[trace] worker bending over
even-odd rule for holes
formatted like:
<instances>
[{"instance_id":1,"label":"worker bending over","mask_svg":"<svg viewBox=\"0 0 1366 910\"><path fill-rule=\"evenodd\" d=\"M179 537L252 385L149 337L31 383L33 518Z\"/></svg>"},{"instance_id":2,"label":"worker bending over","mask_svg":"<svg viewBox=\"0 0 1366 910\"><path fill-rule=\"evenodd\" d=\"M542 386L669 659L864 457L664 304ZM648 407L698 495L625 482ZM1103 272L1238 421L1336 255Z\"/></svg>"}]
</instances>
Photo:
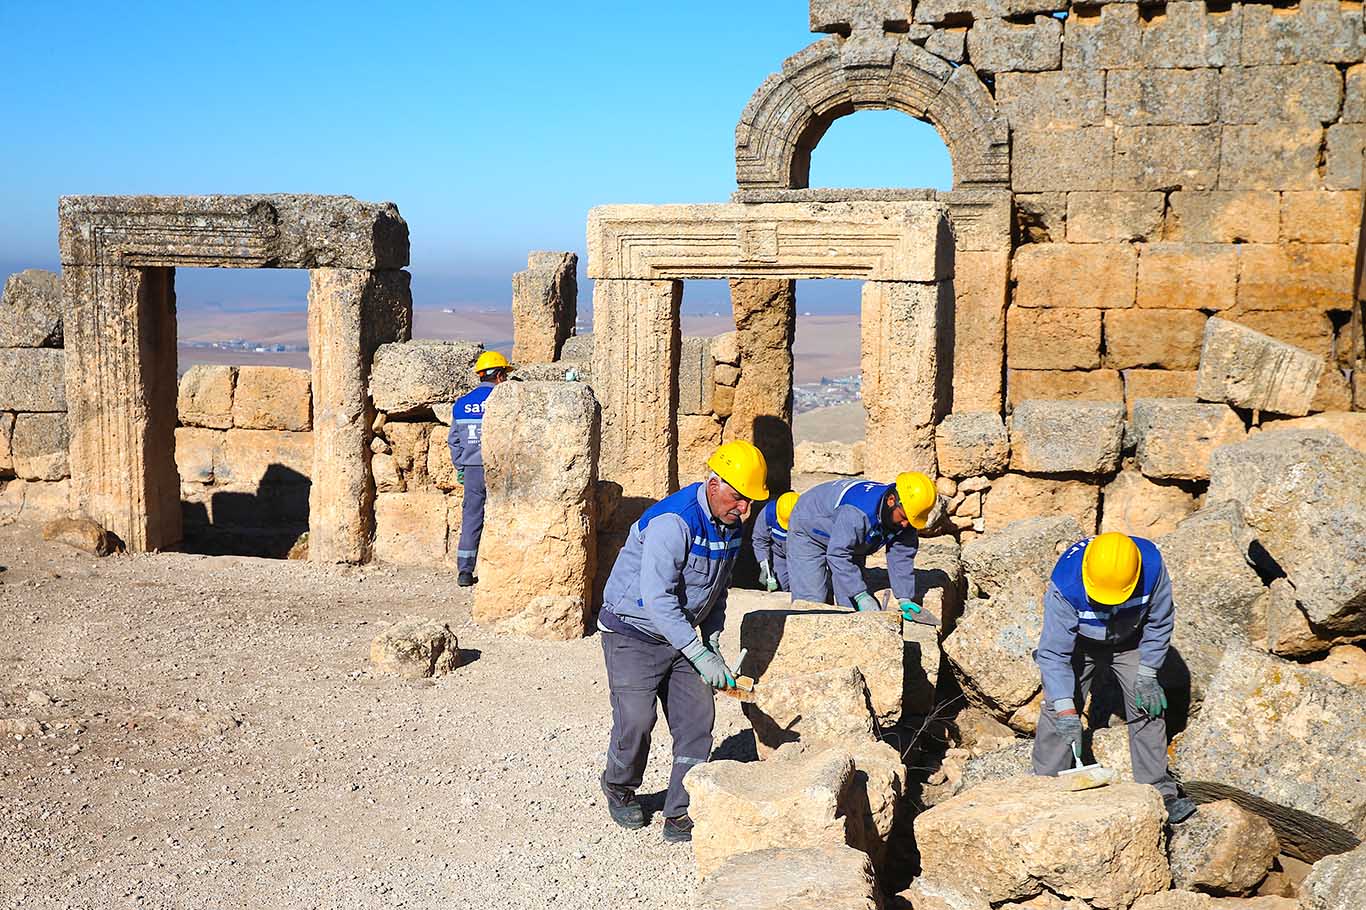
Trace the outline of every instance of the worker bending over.
<instances>
[{"instance_id":1,"label":"worker bending over","mask_svg":"<svg viewBox=\"0 0 1366 910\"><path fill-rule=\"evenodd\" d=\"M1158 549L1151 541L1111 531L1073 544L1058 560L1045 590L1043 628L1035 659L1041 669L1044 703L1038 722L1032 757L1034 774L1052 776L1081 762L1082 730L1080 714L1098 670L1105 670L1122 689L1134 781L1154 785L1163 796L1170 824L1182 821L1195 811L1194 802L1181 796L1168 770L1166 725L1163 716L1168 701L1156 677L1167 656L1175 620L1171 583Z\"/></svg>"},{"instance_id":2,"label":"worker bending over","mask_svg":"<svg viewBox=\"0 0 1366 910\"><path fill-rule=\"evenodd\" d=\"M690 842L692 829L683 777L690 768L709 759L715 714L712 690L734 687L734 675L720 653L719 640L725 621L728 581L742 542L742 523L754 502L767 499L766 462L758 449L746 441L731 441L720 446L706 463L712 472L706 481L689 485L650 507L631 527L606 584L598 622L605 658L612 711L612 729L601 784L612 820L631 830L647 823L635 793L644 776L656 714L656 699L661 703L673 742L673 763L664 810L663 839L670 842Z\"/></svg>"},{"instance_id":3,"label":"worker bending over","mask_svg":"<svg viewBox=\"0 0 1366 910\"><path fill-rule=\"evenodd\" d=\"M752 536L752 549L759 568L760 583L770 592L790 590L786 553L790 515L799 497L796 492L786 492L760 510L755 520Z\"/></svg>"},{"instance_id":4,"label":"worker bending over","mask_svg":"<svg viewBox=\"0 0 1366 910\"><path fill-rule=\"evenodd\" d=\"M892 484L857 480L835 480L818 485L802 494L792 513L787 551L792 600L832 603L864 611L880 609L863 574L867 555L885 548L892 590L903 613L919 613L914 564L919 539L917 531L925 528L937 498L933 481L922 472L902 472Z\"/></svg>"},{"instance_id":5,"label":"worker bending over","mask_svg":"<svg viewBox=\"0 0 1366 910\"><path fill-rule=\"evenodd\" d=\"M452 462L456 469L458 481L463 485L462 517L457 552L458 586L471 586L478 580L474 574L483 527L486 492L482 447L482 422L486 400L495 387L506 379L510 364L500 352L488 351L480 355L473 368L480 382L475 388L454 403L448 441Z\"/></svg>"}]
</instances>

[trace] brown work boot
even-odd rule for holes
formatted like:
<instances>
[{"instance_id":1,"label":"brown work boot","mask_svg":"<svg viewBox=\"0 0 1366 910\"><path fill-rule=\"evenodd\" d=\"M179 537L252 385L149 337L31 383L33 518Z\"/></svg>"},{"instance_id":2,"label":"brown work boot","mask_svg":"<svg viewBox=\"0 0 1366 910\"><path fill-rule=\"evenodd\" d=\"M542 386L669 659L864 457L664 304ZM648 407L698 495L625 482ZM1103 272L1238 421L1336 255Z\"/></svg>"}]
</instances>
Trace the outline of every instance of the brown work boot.
<instances>
[{"instance_id":1,"label":"brown work boot","mask_svg":"<svg viewBox=\"0 0 1366 910\"><path fill-rule=\"evenodd\" d=\"M677 817L666 818L663 827L662 836L664 841L670 843L686 843L691 842L692 838L693 823L689 815L685 814Z\"/></svg>"}]
</instances>

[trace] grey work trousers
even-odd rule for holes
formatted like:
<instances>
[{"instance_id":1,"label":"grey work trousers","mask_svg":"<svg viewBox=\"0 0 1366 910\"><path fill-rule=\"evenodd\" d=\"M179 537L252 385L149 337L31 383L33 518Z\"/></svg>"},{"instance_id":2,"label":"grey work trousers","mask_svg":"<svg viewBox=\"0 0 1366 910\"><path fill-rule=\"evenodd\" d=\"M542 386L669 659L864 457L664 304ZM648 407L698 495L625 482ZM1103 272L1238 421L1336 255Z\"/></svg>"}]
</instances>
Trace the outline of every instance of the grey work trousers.
<instances>
[{"instance_id":1,"label":"grey work trousers","mask_svg":"<svg viewBox=\"0 0 1366 910\"><path fill-rule=\"evenodd\" d=\"M790 584L784 586L791 591L791 599L836 605L832 573L827 560L826 542L805 533L795 531L790 533L787 543L786 570ZM855 562L863 573L862 558L858 557ZM849 608L855 607L852 601L837 605Z\"/></svg>"},{"instance_id":2,"label":"grey work trousers","mask_svg":"<svg viewBox=\"0 0 1366 910\"><path fill-rule=\"evenodd\" d=\"M473 573L476 566L478 551L482 535L486 499L485 470L483 466L465 466L464 473L461 525L457 553L457 567L459 571Z\"/></svg>"},{"instance_id":3,"label":"grey work trousers","mask_svg":"<svg viewBox=\"0 0 1366 910\"><path fill-rule=\"evenodd\" d=\"M778 581L780 591L791 591L791 585L786 557L775 554L771 555L771 564L773 573Z\"/></svg>"},{"instance_id":4,"label":"grey work trousers","mask_svg":"<svg viewBox=\"0 0 1366 910\"><path fill-rule=\"evenodd\" d=\"M604 631L600 632L605 658L612 711L612 727L603 782L610 786L633 791L640 787L648 759L652 732L656 719L656 698L662 706L673 742L673 762L664 809L666 818L685 815L690 801L682 780L689 769L708 760L712 749L715 712L713 691L684 656L667 642L651 643L624 634Z\"/></svg>"},{"instance_id":5,"label":"grey work trousers","mask_svg":"<svg viewBox=\"0 0 1366 910\"><path fill-rule=\"evenodd\" d=\"M1168 771L1165 717L1150 718L1135 706L1136 678L1140 660L1136 643L1114 648L1089 643L1079 636L1073 653L1072 663L1077 685L1074 697L1079 713L1083 708L1098 670L1108 671L1121 688L1128 731L1133 777L1136 782L1155 786L1165 799L1178 796L1177 786ZM1074 766L1070 745L1057 733L1054 708L1046 701L1039 717L1032 755L1032 768L1036 775L1053 776Z\"/></svg>"}]
</instances>

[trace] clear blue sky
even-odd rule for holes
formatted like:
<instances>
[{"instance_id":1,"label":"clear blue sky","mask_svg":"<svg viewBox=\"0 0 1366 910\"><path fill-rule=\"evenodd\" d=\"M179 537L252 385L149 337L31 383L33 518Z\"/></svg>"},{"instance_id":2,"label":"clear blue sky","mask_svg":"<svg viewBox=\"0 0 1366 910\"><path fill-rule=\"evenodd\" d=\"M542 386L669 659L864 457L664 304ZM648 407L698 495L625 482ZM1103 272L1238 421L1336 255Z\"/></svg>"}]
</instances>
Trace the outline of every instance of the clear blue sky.
<instances>
[{"instance_id":1,"label":"clear blue sky","mask_svg":"<svg viewBox=\"0 0 1366 910\"><path fill-rule=\"evenodd\" d=\"M476 2L382 4L366 3L46 3L0 0L0 63L6 84L0 100L0 271L57 266L55 201L62 194L310 192L395 201L410 225L415 298L418 305L507 304L511 273L523 267L528 248L583 250L586 210L602 203L725 201L734 188L733 133L739 113L758 84L788 56L811 42L804 0L689 0L685 2ZM948 155L933 128L895 112L863 112L837 122L813 155L813 186L949 186ZM180 288L183 305L195 294L270 293L271 281L222 270Z\"/></svg>"}]
</instances>

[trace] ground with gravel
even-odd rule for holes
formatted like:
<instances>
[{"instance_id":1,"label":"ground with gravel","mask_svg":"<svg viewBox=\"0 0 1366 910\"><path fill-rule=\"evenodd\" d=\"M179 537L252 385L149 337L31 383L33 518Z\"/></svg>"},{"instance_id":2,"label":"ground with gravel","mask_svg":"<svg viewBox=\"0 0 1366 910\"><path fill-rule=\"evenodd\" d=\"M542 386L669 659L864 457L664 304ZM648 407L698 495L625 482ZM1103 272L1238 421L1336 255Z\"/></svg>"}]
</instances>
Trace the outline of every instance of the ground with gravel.
<instances>
[{"instance_id":1,"label":"ground with gravel","mask_svg":"<svg viewBox=\"0 0 1366 910\"><path fill-rule=\"evenodd\" d=\"M691 850L659 840L670 743L662 721L642 793L654 818L646 830L628 833L610 823L597 789L610 720L599 638L565 643L532 642L494 634L470 622L470 594L447 572L386 567L340 567L261 559L163 554L96 558L39 539L36 527L18 524L0 532L0 908L438 907L597 908L691 905L696 886ZM370 673L368 643L386 625L410 615L441 619L457 633L467 664L436 681L407 682ZM737 702L719 697L716 741L720 755L748 757L753 747ZM765 599L747 591L733 599L728 652L734 654L740 613Z\"/></svg>"}]
</instances>

